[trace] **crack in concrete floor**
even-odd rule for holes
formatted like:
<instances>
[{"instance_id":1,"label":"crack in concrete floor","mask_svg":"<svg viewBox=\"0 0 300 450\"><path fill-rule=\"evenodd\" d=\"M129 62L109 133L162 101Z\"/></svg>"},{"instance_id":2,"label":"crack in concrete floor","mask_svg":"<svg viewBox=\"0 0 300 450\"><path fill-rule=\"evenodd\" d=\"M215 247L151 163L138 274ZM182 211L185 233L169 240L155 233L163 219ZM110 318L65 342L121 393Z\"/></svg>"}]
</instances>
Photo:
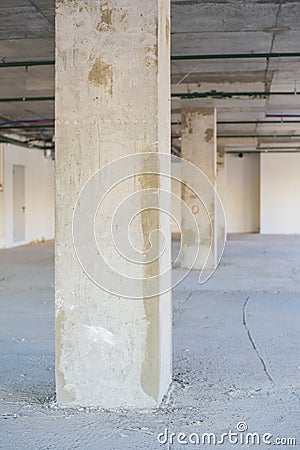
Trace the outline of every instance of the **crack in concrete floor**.
<instances>
[{"instance_id":1,"label":"crack in concrete floor","mask_svg":"<svg viewBox=\"0 0 300 450\"><path fill-rule=\"evenodd\" d=\"M268 370L266 363L260 354L260 353L255 343L253 338L249 327L247 322L246 309L251 297L251 295L249 295L246 299L243 305L242 314L243 312L243 324L246 330L247 334L247 335L252 346L254 351L256 354L262 365L263 370L267 377L271 383L274 383L274 381Z\"/></svg>"}]
</instances>

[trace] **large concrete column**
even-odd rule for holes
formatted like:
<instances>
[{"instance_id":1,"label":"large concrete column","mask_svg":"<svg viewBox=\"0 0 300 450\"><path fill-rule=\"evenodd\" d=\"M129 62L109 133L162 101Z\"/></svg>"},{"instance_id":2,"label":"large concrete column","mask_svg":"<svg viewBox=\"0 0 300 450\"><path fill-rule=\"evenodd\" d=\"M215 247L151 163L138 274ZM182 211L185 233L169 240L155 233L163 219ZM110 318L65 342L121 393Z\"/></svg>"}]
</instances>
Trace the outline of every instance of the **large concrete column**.
<instances>
[{"instance_id":1,"label":"large concrete column","mask_svg":"<svg viewBox=\"0 0 300 450\"><path fill-rule=\"evenodd\" d=\"M206 192L202 193L203 202L198 198L190 187L198 182L191 179L192 172L183 165L183 169L182 178L184 182L182 185L182 200L191 210L197 223L198 234L190 230L190 225L183 213L181 222L182 244L182 253L180 263L181 267L186 268L191 268L198 270L206 269L211 270L216 266L217 258L216 221L215 222L216 202L214 189L216 181L216 169L217 165L216 156L216 110L212 108L190 108L182 110L182 129L181 152L182 158L192 163L203 172L210 181L213 187L211 189L206 187ZM199 250L196 260L194 259L195 251L195 246L198 246Z\"/></svg>"},{"instance_id":2,"label":"large concrete column","mask_svg":"<svg viewBox=\"0 0 300 450\"><path fill-rule=\"evenodd\" d=\"M160 188L170 191L169 180L153 174L155 170L160 171L159 160L154 165L151 159L141 158L140 173L123 181L123 168L127 170L131 163L123 159L99 180L99 185L117 179L117 183L108 193L108 201L104 201L99 213L93 210L95 203L92 190L88 201L84 204L86 219L76 224L75 235L80 229L82 251L90 246L90 219L94 214L98 221L95 225L97 237L112 275L119 272L119 283L111 283L103 289L96 284L75 251L72 235L72 216L78 196L84 185L98 169L117 159L141 152L166 153L170 148L169 16L169 0L56 0L56 211L56 381L58 402L64 404L96 405L102 407L151 407L159 404L171 381L171 295L166 288L166 279L161 283L161 274L170 262L170 219L156 208L170 210L168 196L160 197ZM133 264L116 251L114 239L123 243L123 235L127 237L127 226L133 250L145 256L150 247L159 253L166 239L166 249L153 263ZM140 207L141 212L129 224L125 213L132 205ZM107 269L103 261L95 259L90 266L101 275ZM126 292L131 275L134 279L131 298L122 298L122 282ZM112 219L117 207L128 204L116 221ZM163 231L156 240L148 236L154 228ZM164 171L169 171L168 164L164 164ZM151 209L147 210L151 198Z\"/></svg>"}]
</instances>

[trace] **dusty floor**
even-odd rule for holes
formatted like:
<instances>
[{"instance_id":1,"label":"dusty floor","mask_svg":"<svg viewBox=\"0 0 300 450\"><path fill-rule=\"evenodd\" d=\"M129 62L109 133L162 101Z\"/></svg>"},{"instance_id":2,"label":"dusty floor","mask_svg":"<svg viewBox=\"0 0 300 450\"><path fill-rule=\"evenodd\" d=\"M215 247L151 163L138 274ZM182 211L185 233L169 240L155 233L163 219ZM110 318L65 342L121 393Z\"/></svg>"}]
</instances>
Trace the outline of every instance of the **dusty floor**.
<instances>
[{"instance_id":1,"label":"dusty floor","mask_svg":"<svg viewBox=\"0 0 300 450\"><path fill-rule=\"evenodd\" d=\"M169 398L160 410L134 412L60 409L54 403L53 258L52 244L47 244L0 251L0 338L1 342L0 389L0 448L5 450L46 449L120 450L168 448L209 448L214 445L178 444L178 432L184 432L180 440L196 442L195 432L201 440L204 433L214 433L220 448L270 448L269 442L275 443L276 438L296 438L297 444L280 445L285 448L300 448L300 326L299 322L300 302L300 237L268 237L250 235L230 237L221 264L213 278L200 288L197 282L198 273L193 273L174 290L174 381ZM246 436L240 423L237 439L234 434L222 444L221 434L235 430L239 422L247 423L249 433L273 434L258 446L235 444L235 440ZM157 434L166 430L177 433L175 437L168 436L168 445L164 435L160 437L162 444L157 443ZM180 271L176 270L173 277L179 277Z\"/></svg>"}]
</instances>

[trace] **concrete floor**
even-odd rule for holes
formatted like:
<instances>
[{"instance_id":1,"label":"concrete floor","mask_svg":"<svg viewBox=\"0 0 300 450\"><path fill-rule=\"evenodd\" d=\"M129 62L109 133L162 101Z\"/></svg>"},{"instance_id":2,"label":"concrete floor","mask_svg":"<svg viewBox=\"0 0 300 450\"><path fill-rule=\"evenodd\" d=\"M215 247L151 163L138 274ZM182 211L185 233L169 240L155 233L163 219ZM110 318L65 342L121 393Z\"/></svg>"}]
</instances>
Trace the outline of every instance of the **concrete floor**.
<instances>
[{"instance_id":1,"label":"concrete floor","mask_svg":"<svg viewBox=\"0 0 300 450\"><path fill-rule=\"evenodd\" d=\"M174 302L174 381L168 398L159 410L130 412L124 410L112 411L58 408L54 401L54 322L53 291L53 248L51 243L0 251L0 338L1 342L0 389L0 449L110 450L172 448L197 448L198 445L182 445L177 442L177 435L172 445L159 444L155 437L167 427L170 432L190 434L215 433L218 440L222 432L235 431L238 422L246 422L250 433L272 433L271 443L277 438L297 438L298 445L285 445L284 448L299 448L300 442L299 408L300 402L300 328L299 323L300 301L300 236L271 237L256 235L230 237L221 264L213 278L203 286L199 286L197 280L198 274L194 272L174 290L173 298ZM228 449L240 447L225 440L224 448ZM175 278L181 275L178 269L173 272ZM271 448L262 442L259 448ZM251 444L242 448L257 448ZM208 444L199 448L211 448Z\"/></svg>"}]
</instances>

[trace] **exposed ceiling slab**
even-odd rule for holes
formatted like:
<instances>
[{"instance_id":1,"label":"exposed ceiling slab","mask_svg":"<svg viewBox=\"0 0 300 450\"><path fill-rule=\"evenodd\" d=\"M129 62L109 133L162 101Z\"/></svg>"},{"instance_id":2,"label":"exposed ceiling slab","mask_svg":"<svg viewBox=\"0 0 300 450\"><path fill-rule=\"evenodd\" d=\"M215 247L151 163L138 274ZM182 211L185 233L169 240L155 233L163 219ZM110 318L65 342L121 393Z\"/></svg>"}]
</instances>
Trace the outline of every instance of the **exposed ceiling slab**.
<instances>
[{"instance_id":1,"label":"exposed ceiling slab","mask_svg":"<svg viewBox=\"0 0 300 450\"><path fill-rule=\"evenodd\" d=\"M247 123L222 124L221 121L244 122L268 119L269 114L285 115L289 114L300 115L300 95L273 96L272 92L300 92L300 57L295 58L251 58L172 61L172 93L222 91L231 92L259 91L272 93L267 98L205 98L190 100L172 99L172 121L180 122L180 108L191 106L208 107L215 106L218 111L218 134L223 135L274 135L274 138L261 138L277 145L281 134L294 136L300 134L298 122L288 123L284 122L259 124ZM171 19L172 55L223 55L286 52L298 52L300 39L300 1L284 0L172 0ZM0 7L1 28L0 33L0 62L54 60L54 17L55 9L54 0L1 0ZM0 98L17 97L54 97L54 66L49 66L0 68ZM54 101L0 102L0 122L23 120L42 120L54 118ZM43 139L51 139L53 131L48 121L44 127L12 129L12 131L28 137L36 136ZM282 143L291 140L300 143L300 139L293 137L289 138L283 137ZM180 132L180 125L172 125L172 134Z\"/></svg>"}]
</instances>

